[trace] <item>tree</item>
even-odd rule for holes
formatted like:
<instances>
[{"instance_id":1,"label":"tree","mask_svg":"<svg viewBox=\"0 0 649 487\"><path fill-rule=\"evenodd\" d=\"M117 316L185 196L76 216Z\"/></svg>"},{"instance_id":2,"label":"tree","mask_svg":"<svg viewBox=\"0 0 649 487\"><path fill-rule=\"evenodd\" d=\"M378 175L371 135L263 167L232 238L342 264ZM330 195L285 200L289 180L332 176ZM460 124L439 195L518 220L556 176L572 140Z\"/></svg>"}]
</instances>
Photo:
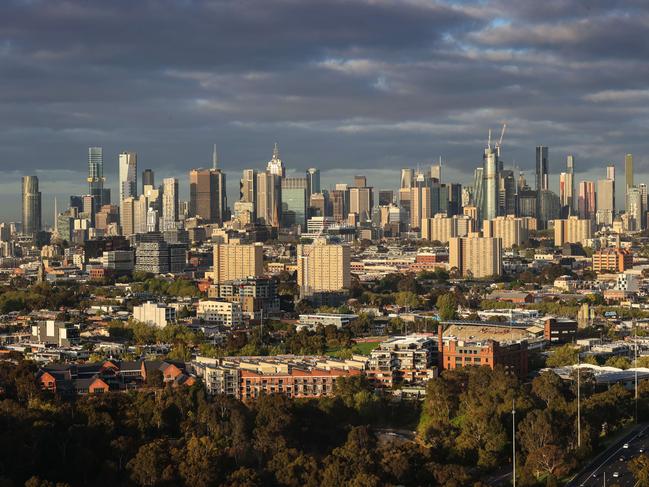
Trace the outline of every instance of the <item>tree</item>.
<instances>
[{"instance_id":1,"label":"tree","mask_svg":"<svg viewBox=\"0 0 649 487\"><path fill-rule=\"evenodd\" d=\"M628 467L631 472L634 476L634 478L638 487L649 487L649 455L645 453L635 457L628 463Z\"/></svg>"},{"instance_id":2,"label":"tree","mask_svg":"<svg viewBox=\"0 0 649 487\"><path fill-rule=\"evenodd\" d=\"M182 458L179 464L179 472L186 485L194 487L208 487L220 483L221 478L220 475L221 454L216 444L213 439L207 436L196 437L192 436L187 442L184 450L181 454Z\"/></svg>"},{"instance_id":3,"label":"tree","mask_svg":"<svg viewBox=\"0 0 649 487\"><path fill-rule=\"evenodd\" d=\"M409 291L402 291L397 293L396 292L395 301L398 306L413 309L417 309L420 305L420 299L418 295L413 292Z\"/></svg>"},{"instance_id":4,"label":"tree","mask_svg":"<svg viewBox=\"0 0 649 487\"><path fill-rule=\"evenodd\" d=\"M578 359L579 349L574 346L570 344L566 344L554 350L550 355L547 360L546 365L549 367L560 367L568 365L573 365L577 363Z\"/></svg>"},{"instance_id":5,"label":"tree","mask_svg":"<svg viewBox=\"0 0 649 487\"><path fill-rule=\"evenodd\" d=\"M436 305L441 320L446 321L455 319L457 314L457 301L454 293L446 293L439 296L437 300Z\"/></svg>"},{"instance_id":6,"label":"tree","mask_svg":"<svg viewBox=\"0 0 649 487\"><path fill-rule=\"evenodd\" d=\"M139 449L136 455L128 464L132 480L141 485L146 486L155 486L172 480L174 475L170 452L171 448L167 440L158 439L142 445Z\"/></svg>"}]
</instances>

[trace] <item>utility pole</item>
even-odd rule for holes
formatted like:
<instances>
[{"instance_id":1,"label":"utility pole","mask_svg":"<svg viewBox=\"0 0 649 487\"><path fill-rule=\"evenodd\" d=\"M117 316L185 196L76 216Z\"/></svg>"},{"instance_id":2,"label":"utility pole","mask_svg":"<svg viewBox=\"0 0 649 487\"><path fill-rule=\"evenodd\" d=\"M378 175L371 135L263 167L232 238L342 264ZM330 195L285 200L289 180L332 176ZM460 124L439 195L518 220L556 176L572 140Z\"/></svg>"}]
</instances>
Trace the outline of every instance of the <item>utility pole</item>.
<instances>
[{"instance_id":1,"label":"utility pole","mask_svg":"<svg viewBox=\"0 0 649 487\"><path fill-rule=\"evenodd\" d=\"M581 446L581 429L580 406L580 354L578 350L578 355L577 360L578 358L577 371L577 436L578 448L582 447Z\"/></svg>"},{"instance_id":2,"label":"utility pole","mask_svg":"<svg viewBox=\"0 0 649 487\"><path fill-rule=\"evenodd\" d=\"M516 487L516 441L515 434L516 436L515 420L515 416L516 412L515 407L515 399L512 399L512 459L512 483L513 487Z\"/></svg>"}]
</instances>

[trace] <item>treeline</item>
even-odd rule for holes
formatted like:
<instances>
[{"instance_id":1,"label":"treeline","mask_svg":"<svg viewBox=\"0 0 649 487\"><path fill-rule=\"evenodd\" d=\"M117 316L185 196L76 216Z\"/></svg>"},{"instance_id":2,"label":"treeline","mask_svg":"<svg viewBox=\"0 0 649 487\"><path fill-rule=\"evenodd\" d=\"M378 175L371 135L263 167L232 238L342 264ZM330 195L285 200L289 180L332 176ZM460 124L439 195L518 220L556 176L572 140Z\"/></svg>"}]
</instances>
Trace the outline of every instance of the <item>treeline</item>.
<instances>
[{"instance_id":1,"label":"treeline","mask_svg":"<svg viewBox=\"0 0 649 487\"><path fill-rule=\"evenodd\" d=\"M80 397L69 402L45 395L37 390L33 380L33 367L26 363L0 365L0 386L5 388L0 407L0 486L79 486L94 485L227 487L285 486L444 486L479 485L478 472L463 466L439 461L433 450L412 441L380 440L375 427L413 428L419 413L417 403L393 403L372 393L367 383L358 377L339 382L337 396L313 400L291 400L281 396L266 396L249 406L229 397L207 397L201 387L110 394Z\"/></svg>"},{"instance_id":2,"label":"treeline","mask_svg":"<svg viewBox=\"0 0 649 487\"><path fill-rule=\"evenodd\" d=\"M485 367L472 367L457 370L445 371L439 379L429 381L418 431L421 438L440 462L464 465L474 465L485 473L511 463L512 443L512 408L516 410L517 459L518 467L517 486L556 485L600 448L602 440L609 434L632 422L634 418L633 393L618 384L604 390L597 389L591 375L582 371L581 382L581 445L577 436L577 413L576 390L574 383L565 382L552 372L544 372L528 384L522 384L502 370L492 371ZM640 420L649 418L649 381L641 381L639 389L638 415Z\"/></svg>"}]
</instances>

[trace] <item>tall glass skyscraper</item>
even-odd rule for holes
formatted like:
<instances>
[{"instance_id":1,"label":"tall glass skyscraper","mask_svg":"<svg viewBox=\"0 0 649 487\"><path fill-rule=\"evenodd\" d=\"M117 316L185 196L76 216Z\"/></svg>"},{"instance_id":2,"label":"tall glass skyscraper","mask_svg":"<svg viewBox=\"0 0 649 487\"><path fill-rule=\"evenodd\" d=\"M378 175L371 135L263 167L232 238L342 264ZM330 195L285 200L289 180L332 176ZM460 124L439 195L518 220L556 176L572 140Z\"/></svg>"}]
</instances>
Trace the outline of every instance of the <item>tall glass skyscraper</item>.
<instances>
[{"instance_id":1,"label":"tall glass skyscraper","mask_svg":"<svg viewBox=\"0 0 649 487\"><path fill-rule=\"evenodd\" d=\"M301 227L301 229L306 229L306 225L308 201L308 197L307 193L308 187L308 182L307 178L283 178L281 182L281 192L282 214L283 226L289 228L295 225Z\"/></svg>"},{"instance_id":2,"label":"tall glass skyscraper","mask_svg":"<svg viewBox=\"0 0 649 487\"><path fill-rule=\"evenodd\" d=\"M39 190L39 182L37 176L24 176L22 179L22 216L23 234L28 235L34 235L41 230L41 193Z\"/></svg>"},{"instance_id":3,"label":"tall glass skyscraper","mask_svg":"<svg viewBox=\"0 0 649 487\"><path fill-rule=\"evenodd\" d=\"M120 202L126 198L137 196L137 154L133 152L124 152L119 154L119 180Z\"/></svg>"},{"instance_id":4,"label":"tall glass skyscraper","mask_svg":"<svg viewBox=\"0 0 649 487\"><path fill-rule=\"evenodd\" d=\"M548 151L548 147L544 146L536 146L536 191L549 190L549 174Z\"/></svg>"},{"instance_id":5,"label":"tall glass skyscraper","mask_svg":"<svg viewBox=\"0 0 649 487\"><path fill-rule=\"evenodd\" d=\"M93 212L97 212L103 204L104 192L104 183L103 152L101 147L89 147L88 154L88 176L87 180L89 184L89 194L94 198L94 205Z\"/></svg>"},{"instance_id":6,"label":"tall glass skyscraper","mask_svg":"<svg viewBox=\"0 0 649 487\"><path fill-rule=\"evenodd\" d=\"M484 150L483 163L483 203L482 220L488 220L496 218L498 214L499 194L498 190L499 182L499 162L496 148L488 147Z\"/></svg>"},{"instance_id":7,"label":"tall glass skyscraper","mask_svg":"<svg viewBox=\"0 0 649 487\"><path fill-rule=\"evenodd\" d=\"M320 173L319 169L315 168L308 168L306 174L308 185L309 192L308 197L312 194L321 193L320 177Z\"/></svg>"}]
</instances>

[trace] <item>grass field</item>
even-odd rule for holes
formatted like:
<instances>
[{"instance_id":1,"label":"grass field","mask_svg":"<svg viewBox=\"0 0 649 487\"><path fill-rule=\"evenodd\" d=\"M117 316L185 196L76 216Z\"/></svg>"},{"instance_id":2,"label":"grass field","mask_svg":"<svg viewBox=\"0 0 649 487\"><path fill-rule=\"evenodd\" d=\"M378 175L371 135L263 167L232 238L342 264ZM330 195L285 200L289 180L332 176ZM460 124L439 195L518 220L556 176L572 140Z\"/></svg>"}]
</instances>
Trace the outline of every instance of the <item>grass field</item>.
<instances>
[{"instance_id":1,"label":"grass field","mask_svg":"<svg viewBox=\"0 0 649 487\"><path fill-rule=\"evenodd\" d=\"M374 349L378 347L379 343L377 342L363 342L355 344L349 348L331 348L325 353L332 356L342 358L346 356L350 356L353 354L369 355Z\"/></svg>"}]
</instances>

